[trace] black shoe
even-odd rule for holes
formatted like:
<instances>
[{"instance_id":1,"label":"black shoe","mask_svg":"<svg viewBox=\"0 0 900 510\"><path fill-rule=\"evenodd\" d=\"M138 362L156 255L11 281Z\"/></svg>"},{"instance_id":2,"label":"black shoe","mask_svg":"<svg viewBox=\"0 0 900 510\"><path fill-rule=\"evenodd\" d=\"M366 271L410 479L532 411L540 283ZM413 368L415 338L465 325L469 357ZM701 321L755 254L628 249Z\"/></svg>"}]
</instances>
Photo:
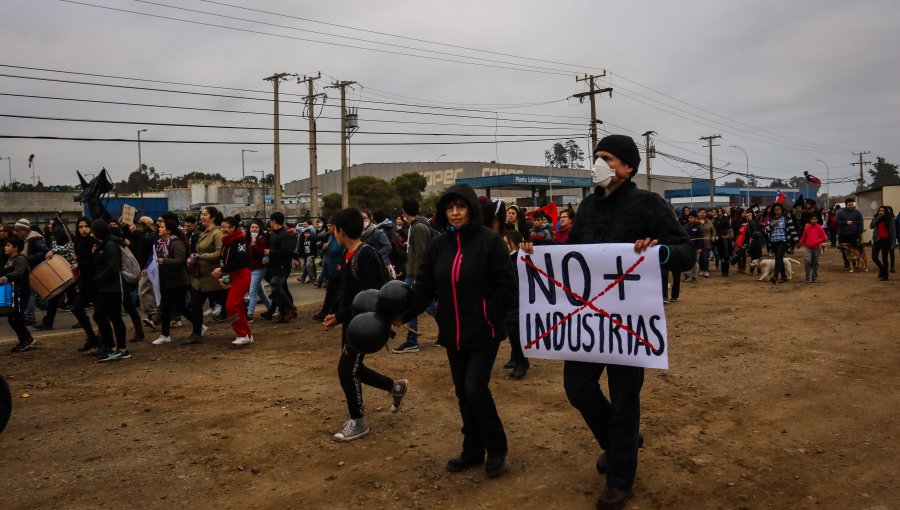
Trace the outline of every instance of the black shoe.
<instances>
[{"instance_id":1,"label":"black shoe","mask_svg":"<svg viewBox=\"0 0 900 510\"><path fill-rule=\"evenodd\" d=\"M510 378L518 380L524 378L527 373L529 367L525 365L516 365L510 374Z\"/></svg>"},{"instance_id":2,"label":"black shoe","mask_svg":"<svg viewBox=\"0 0 900 510\"><path fill-rule=\"evenodd\" d=\"M485 466L485 472L487 477L492 478L500 476L506 469L505 459L506 455L505 453L501 454L488 456Z\"/></svg>"},{"instance_id":3,"label":"black shoe","mask_svg":"<svg viewBox=\"0 0 900 510\"><path fill-rule=\"evenodd\" d=\"M505 363L503 367L505 369L512 369L516 367L516 362L512 359L511 359Z\"/></svg>"},{"instance_id":4,"label":"black shoe","mask_svg":"<svg viewBox=\"0 0 900 510\"><path fill-rule=\"evenodd\" d=\"M597 502L596 507L599 510L619 510L625 507L628 501L633 494L631 490L620 490L607 486L602 493Z\"/></svg>"},{"instance_id":5,"label":"black shoe","mask_svg":"<svg viewBox=\"0 0 900 510\"><path fill-rule=\"evenodd\" d=\"M81 324L80 324L76 322L76 323L71 326L71 329L80 329L82 327Z\"/></svg>"},{"instance_id":6,"label":"black shoe","mask_svg":"<svg viewBox=\"0 0 900 510\"><path fill-rule=\"evenodd\" d=\"M451 459L447 461L446 468L448 471L455 472L461 472L471 467L479 465L483 463L484 459L483 455L469 455L464 453L459 456Z\"/></svg>"},{"instance_id":7,"label":"black shoe","mask_svg":"<svg viewBox=\"0 0 900 510\"><path fill-rule=\"evenodd\" d=\"M53 329L53 326L49 324L45 323L39 323L41 324L36 324L32 327L36 330L43 331L48 331Z\"/></svg>"},{"instance_id":8,"label":"black shoe","mask_svg":"<svg viewBox=\"0 0 900 510\"><path fill-rule=\"evenodd\" d=\"M267 310L267 311L260 314L260 317L266 320L271 321L273 320L274 315L274 311L270 310Z\"/></svg>"},{"instance_id":9,"label":"black shoe","mask_svg":"<svg viewBox=\"0 0 900 510\"><path fill-rule=\"evenodd\" d=\"M600 474L605 476L608 463L608 457L606 451L603 451L596 462L596 471Z\"/></svg>"},{"instance_id":10,"label":"black shoe","mask_svg":"<svg viewBox=\"0 0 900 510\"><path fill-rule=\"evenodd\" d=\"M318 313L317 313L312 316L312 320L316 322L320 322L324 321L325 316L326 315L320 312Z\"/></svg>"},{"instance_id":11,"label":"black shoe","mask_svg":"<svg viewBox=\"0 0 900 510\"><path fill-rule=\"evenodd\" d=\"M96 339L92 340L88 339L82 346L77 349L78 352L84 353L89 351L98 347L99 343Z\"/></svg>"},{"instance_id":12,"label":"black shoe","mask_svg":"<svg viewBox=\"0 0 900 510\"><path fill-rule=\"evenodd\" d=\"M214 316L213 319L215 322L219 322L219 323L228 321L229 320L227 314L223 311L219 314Z\"/></svg>"}]
</instances>

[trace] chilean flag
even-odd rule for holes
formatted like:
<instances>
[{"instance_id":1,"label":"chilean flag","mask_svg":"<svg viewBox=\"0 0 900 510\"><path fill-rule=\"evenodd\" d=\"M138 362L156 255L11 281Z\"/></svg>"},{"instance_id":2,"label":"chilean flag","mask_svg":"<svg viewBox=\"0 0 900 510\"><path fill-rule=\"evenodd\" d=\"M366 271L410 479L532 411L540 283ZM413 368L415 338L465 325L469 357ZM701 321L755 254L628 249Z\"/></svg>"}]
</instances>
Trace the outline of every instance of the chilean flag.
<instances>
[{"instance_id":1,"label":"chilean flag","mask_svg":"<svg viewBox=\"0 0 900 510\"><path fill-rule=\"evenodd\" d=\"M804 171L804 176L807 182L808 182L812 184L821 184L821 180L808 172L809 171Z\"/></svg>"},{"instance_id":2,"label":"chilean flag","mask_svg":"<svg viewBox=\"0 0 900 510\"><path fill-rule=\"evenodd\" d=\"M783 203L786 199L787 195L779 189L777 189L777 196L775 202L775 203L779 204Z\"/></svg>"}]
</instances>

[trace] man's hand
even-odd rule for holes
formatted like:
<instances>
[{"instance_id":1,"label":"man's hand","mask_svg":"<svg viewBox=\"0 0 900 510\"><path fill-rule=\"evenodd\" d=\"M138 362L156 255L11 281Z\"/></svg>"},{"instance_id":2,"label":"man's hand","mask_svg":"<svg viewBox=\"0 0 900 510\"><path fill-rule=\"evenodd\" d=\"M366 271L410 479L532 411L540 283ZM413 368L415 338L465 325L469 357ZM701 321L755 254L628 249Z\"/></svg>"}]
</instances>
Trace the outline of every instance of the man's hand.
<instances>
[{"instance_id":1,"label":"man's hand","mask_svg":"<svg viewBox=\"0 0 900 510\"><path fill-rule=\"evenodd\" d=\"M533 254L533 249L534 245L532 242L526 241L522 241L524 242L520 243L519 249L523 252L529 255Z\"/></svg>"},{"instance_id":2,"label":"man's hand","mask_svg":"<svg viewBox=\"0 0 900 510\"><path fill-rule=\"evenodd\" d=\"M658 240L649 238L644 239L636 241L634 247L635 253L640 253L647 250L649 248L658 244Z\"/></svg>"},{"instance_id":3,"label":"man's hand","mask_svg":"<svg viewBox=\"0 0 900 510\"><path fill-rule=\"evenodd\" d=\"M330 314L325 317L325 318L322 324L327 329L328 329L337 325L337 321L335 316L334 314Z\"/></svg>"},{"instance_id":4,"label":"man's hand","mask_svg":"<svg viewBox=\"0 0 900 510\"><path fill-rule=\"evenodd\" d=\"M54 254L52 251L48 251L45 256L46 260L49 260L53 258Z\"/></svg>"},{"instance_id":5,"label":"man's hand","mask_svg":"<svg viewBox=\"0 0 900 510\"><path fill-rule=\"evenodd\" d=\"M214 278L218 278L221 276L222 272L221 268L217 267L212 270L211 274Z\"/></svg>"}]
</instances>

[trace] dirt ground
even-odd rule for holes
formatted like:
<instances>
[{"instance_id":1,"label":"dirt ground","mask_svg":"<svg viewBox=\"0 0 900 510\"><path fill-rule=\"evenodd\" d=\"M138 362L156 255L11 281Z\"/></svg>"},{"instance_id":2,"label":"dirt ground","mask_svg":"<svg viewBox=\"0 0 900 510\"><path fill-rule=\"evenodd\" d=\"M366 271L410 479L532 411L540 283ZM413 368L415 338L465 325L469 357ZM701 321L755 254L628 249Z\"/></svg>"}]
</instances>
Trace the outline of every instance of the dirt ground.
<instances>
[{"instance_id":1,"label":"dirt ground","mask_svg":"<svg viewBox=\"0 0 900 510\"><path fill-rule=\"evenodd\" d=\"M101 508L499 508L592 508L605 483L593 468L599 449L577 412L566 402L561 383L562 363L536 359L525 380L512 381L501 367L508 355L508 345L502 346L491 385L510 440L509 471L500 479L486 479L481 468L457 475L444 471L445 460L460 452L460 422L443 348L433 347L434 322L423 319L423 349L417 354L378 353L367 358L368 364L388 375L410 379L410 391L400 413L390 414L387 394L365 389L370 435L349 444L330 440L346 419L346 407L335 375L340 336L304 318L288 325L253 324L257 343L243 350L232 348L229 327L215 324L205 344L195 346L132 344L132 359L100 364L74 351L84 338L77 332L42 342L36 351L15 355L3 344L0 366L14 393L14 416L0 440L0 509ZM671 369L647 371L643 396L642 432L647 441L640 455L635 495L627 508L784 508L891 509L899 506L898 450L900 281L878 282L874 272L850 275L841 269L839 253L830 250L823 258L820 285L803 285L801 277L777 286L738 273L683 285L680 302L667 306ZM304 307L301 317L310 317L314 307ZM172 336L187 336L186 327Z\"/></svg>"}]
</instances>

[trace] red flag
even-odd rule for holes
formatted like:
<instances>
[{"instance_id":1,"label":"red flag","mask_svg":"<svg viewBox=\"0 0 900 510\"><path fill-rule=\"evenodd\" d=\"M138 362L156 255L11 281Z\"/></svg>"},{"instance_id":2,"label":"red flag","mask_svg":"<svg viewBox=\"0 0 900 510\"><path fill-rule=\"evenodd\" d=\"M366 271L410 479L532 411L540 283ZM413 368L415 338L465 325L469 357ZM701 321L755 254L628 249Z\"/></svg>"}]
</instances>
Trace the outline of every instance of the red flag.
<instances>
[{"instance_id":1,"label":"red flag","mask_svg":"<svg viewBox=\"0 0 900 510\"><path fill-rule=\"evenodd\" d=\"M35 157L34 154L31 154L28 159L28 168L31 168L34 157Z\"/></svg>"},{"instance_id":2,"label":"red flag","mask_svg":"<svg viewBox=\"0 0 900 510\"><path fill-rule=\"evenodd\" d=\"M533 216L536 212L540 211L548 215L551 219L551 224L555 228L558 221L558 214L557 205L555 201L543 207L526 212L526 216L529 220L533 220Z\"/></svg>"},{"instance_id":3,"label":"red flag","mask_svg":"<svg viewBox=\"0 0 900 510\"><path fill-rule=\"evenodd\" d=\"M778 189L777 192L777 196L775 202L775 203L780 204L784 202L787 197L785 193Z\"/></svg>"}]
</instances>

